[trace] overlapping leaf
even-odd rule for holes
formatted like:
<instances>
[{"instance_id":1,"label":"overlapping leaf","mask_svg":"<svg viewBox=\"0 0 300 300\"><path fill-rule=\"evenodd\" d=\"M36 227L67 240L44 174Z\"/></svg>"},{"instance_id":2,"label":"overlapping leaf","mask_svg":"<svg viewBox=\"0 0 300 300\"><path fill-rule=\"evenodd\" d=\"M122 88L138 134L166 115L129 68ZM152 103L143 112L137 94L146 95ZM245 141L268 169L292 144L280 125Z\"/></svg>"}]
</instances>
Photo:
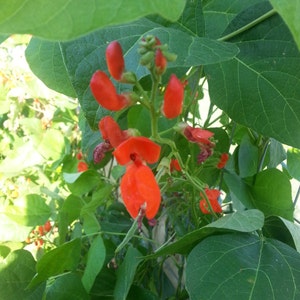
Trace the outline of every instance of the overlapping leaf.
<instances>
[{"instance_id":1,"label":"overlapping leaf","mask_svg":"<svg viewBox=\"0 0 300 300\"><path fill-rule=\"evenodd\" d=\"M100 0L88 3L78 0L67 1L61 0L55 0L48 2L41 1L19 0L10 1L0 0L0 33L28 33L48 39L57 40L63 40L75 38L101 27L129 22L150 14L159 14L165 18L175 22L178 19L185 6L185 1L181 0L155 0L151 1L145 0L138 1L132 0L110 0L112 1Z\"/></svg>"}]
</instances>

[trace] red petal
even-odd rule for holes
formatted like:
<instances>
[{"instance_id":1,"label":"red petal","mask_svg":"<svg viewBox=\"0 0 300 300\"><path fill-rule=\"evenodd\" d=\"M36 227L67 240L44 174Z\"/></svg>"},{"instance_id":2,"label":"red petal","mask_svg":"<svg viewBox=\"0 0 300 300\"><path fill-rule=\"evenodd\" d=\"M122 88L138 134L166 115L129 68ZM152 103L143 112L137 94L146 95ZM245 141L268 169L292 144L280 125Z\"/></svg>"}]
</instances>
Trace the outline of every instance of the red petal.
<instances>
[{"instance_id":1,"label":"red petal","mask_svg":"<svg viewBox=\"0 0 300 300\"><path fill-rule=\"evenodd\" d=\"M161 50L162 49L157 49L155 53L155 61L156 71L159 75L163 74L165 70L167 65L167 61Z\"/></svg>"},{"instance_id":2,"label":"red petal","mask_svg":"<svg viewBox=\"0 0 300 300\"><path fill-rule=\"evenodd\" d=\"M110 116L105 116L105 117L101 119L98 125L100 131L102 135L103 140L108 140L112 147L115 148L124 141L128 138L128 136L126 132L122 130L121 129L116 121Z\"/></svg>"},{"instance_id":3,"label":"red petal","mask_svg":"<svg viewBox=\"0 0 300 300\"><path fill-rule=\"evenodd\" d=\"M135 166L137 165L132 164L127 167L126 172L123 177L120 185L122 198L127 209L130 215L134 218L136 218L138 214L141 207L146 203L146 217L150 219L154 218L160 206L161 196L159 187L151 170L148 166L144 165Z\"/></svg>"},{"instance_id":4,"label":"red petal","mask_svg":"<svg viewBox=\"0 0 300 300\"><path fill-rule=\"evenodd\" d=\"M108 46L106 49L106 60L109 72L114 79L119 80L121 79L125 68L125 64L122 49L120 44L116 41L112 41Z\"/></svg>"},{"instance_id":5,"label":"red petal","mask_svg":"<svg viewBox=\"0 0 300 300\"><path fill-rule=\"evenodd\" d=\"M124 165L128 164L132 159L132 155L137 155L141 159L149 163L154 163L158 161L160 155L160 151L161 147L149 139L145 137L131 137L125 141L118 146L113 153L119 164Z\"/></svg>"},{"instance_id":6,"label":"red petal","mask_svg":"<svg viewBox=\"0 0 300 300\"><path fill-rule=\"evenodd\" d=\"M127 106L130 102L127 96L122 95L118 95L115 88L113 84L109 78L104 72L100 71L96 71L93 75L90 82L90 87L93 95L98 103L105 108L109 110L116 111L120 110Z\"/></svg>"},{"instance_id":7,"label":"red petal","mask_svg":"<svg viewBox=\"0 0 300 300\"><path fill-rule=\"evenodd\" d=\"M176 76L176 75L172 74L171 76L164 95L163 110L165 117L171 119L176 117L181 114L182 110L182 106L184 97L184 88L181 82Z\"/></svg>"}]
</instances>

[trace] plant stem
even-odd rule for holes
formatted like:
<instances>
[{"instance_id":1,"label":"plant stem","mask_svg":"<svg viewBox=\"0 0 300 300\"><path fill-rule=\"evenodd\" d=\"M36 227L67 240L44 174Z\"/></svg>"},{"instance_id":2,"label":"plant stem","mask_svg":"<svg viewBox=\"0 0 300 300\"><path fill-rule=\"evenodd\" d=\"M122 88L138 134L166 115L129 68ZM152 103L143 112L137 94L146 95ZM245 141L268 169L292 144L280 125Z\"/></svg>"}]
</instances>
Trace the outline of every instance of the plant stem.
<instances>
[{"instance_id":1,"label":"plant stem","mask_svg":"<svg viewBox=\"0 0 300 300\"><path fill-rule=\"evenodd\" d=\"M269 11L251 22L244 26L240 28L235 31L228 34L218 39L218 41L225 41L230 39L238 35L239 34L244 32L248 30L258 24L262 22L268 18L272 16L276 13L275 9L273 9Z\"/></svg>"}]
</instances>

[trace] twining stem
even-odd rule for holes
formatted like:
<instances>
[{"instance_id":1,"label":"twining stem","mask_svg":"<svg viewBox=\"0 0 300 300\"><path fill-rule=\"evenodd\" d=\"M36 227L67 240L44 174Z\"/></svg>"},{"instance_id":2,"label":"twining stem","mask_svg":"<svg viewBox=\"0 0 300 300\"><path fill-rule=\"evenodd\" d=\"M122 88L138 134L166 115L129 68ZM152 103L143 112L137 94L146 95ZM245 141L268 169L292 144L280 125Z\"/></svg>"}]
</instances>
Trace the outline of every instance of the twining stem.
<instances>
[{"instance_id":1,"label":"twining stem","mask_svg":"<svg viewBox=\"0 0 300 300\"><path fill-rule=\"evenodd\" d=\"M269 11L251 22L244 26L240 28L235 31L228 34L218 39L218 41L225 41L230 39L238 35L239 34L244 32L267 19L276 13L275 9L273 9Z\"/></svg>"}]
</instances>

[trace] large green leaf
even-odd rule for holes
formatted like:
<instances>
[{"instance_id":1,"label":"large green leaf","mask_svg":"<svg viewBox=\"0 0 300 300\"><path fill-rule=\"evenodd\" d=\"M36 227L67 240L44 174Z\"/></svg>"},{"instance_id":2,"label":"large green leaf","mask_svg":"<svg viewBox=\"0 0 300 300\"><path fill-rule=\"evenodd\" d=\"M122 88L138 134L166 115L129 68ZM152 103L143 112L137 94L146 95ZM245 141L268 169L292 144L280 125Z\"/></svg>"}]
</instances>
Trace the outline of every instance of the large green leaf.
<instances>
[{"instance_id":1,"label":"large green leaf","mask_svg":"<svg viewBox=\"0 0 300 300\"><path fill-rule=\"evenodd\" d=\"M282 0L270 0L271 4L284 20L292 33L295 40L298 45L299 50L300 48L300 24L299 20L300 10L300 2L299 0L287 1L289 2Z\"/></svg>"},{"instance_id":2,"label":"large green leaf","mask_svg":"<svg viewBox=\"0 0 300 300\"><path fill-rule=\"evenodd\" d=\"M0 264L0 288L1 292L0 299L6 300L7 299L42 299L43 292L46 285L40 285L35 289L31 290L27 290L26 288L35 273L35 267L36 263L31 253L27 251L22 249L11 252Z\"/></svg>"},{"instance_id":3,"label":"large green leaf","mask_svg":"<svg viewBox=\"0 0 300 300\"><path fill-rule=\"evenodd\" d=\"M206 226L191 232L190 232L175 242L171 244L158 249L154 256L155 257L171 254L178 253L186 254L199 242L207 237L216 233L237 231L240 232L250 232L261 229L263 225L264 221L264 217L263 213L258 210L253 209L241 212L236 212L232 214L225 216L218 220Z\"/></svg>"},{"instance_id":4,"label":"large green leaf","mask_svg":"<svg viewBox=\"0 0 300 300\"><path fill-rule=\"evenodd\" d=\"M69 271L75 270L79 262L80 256L81 243L80 239L75 239L69 242L68 242L57 248L46 253L38 262L36 266L36 274L29 284L29 288L33 288L38 284L42 282L47 280L49 277L64 273L64 272Z\"/></svg>"},{"instance_id":5,"label":"large green leaf","mask_svg":"<svg viewBox=\"0 0 300 300\"><path fill-rule=\"evenodd\" d=\"M48 39L57 40L62 40L71 39L105 26L125 23L139 18L143 16L156 13L161 15L165 18L174 21L178 19L183 10L186 2L182 0L152 0L154 1L142 0L138 1L132 0L111 0L113 1L100 0L89 3L78 0L67 1L61 0L55 0L46 3L41 0L36 1L20 0L7 1L0 0L0 33L28 33Z\"/></svg>"},{"instance_id":6,"label":"large green leaf","mask_svg":"<svg viewBox=\"0 0 300 300\"><path fill-rule=\"evenodd\" d=\"M287 27L278 15L273 15L244 32L231 39L240 49L240 53L233 59L219 64L205 66L205 71L208 77L209 89L211 100L237 122L245 125L264 135L272 137L282 142L300 148L300 133L298 129L300 125L300 79L299 75L300 61L300 54ZM271 10L269 2L262 2L247 9L234 18L222 35L231 33L263 15Z\"/></svg>"},{"instance_id":7,"label":"large green leaf","mask_svg":"<svg viewBox=\"0 0 300 300\"><path fill-rule=\"evenodd\" d=\"M61 54L60 43L57 43L35 38L32 38L32 40L29 44L25 52L27 61L33 73L40 79L50 88L55 89L56 91L71 97L76 97L76 94L71 83L66 69L64 63L63 58Z\"/></svg>"},{"instance_id":8,"label":"large green leaf","mask_svg":"<svg viewBox=\"0 0 300 300\"><path fill-rule=\"evenodd\" d=\"M260 238L258 236L249 234L228 234L210 237L199 243L192 251L187 258L186 273L186 286L191 300L210 299L269 299L280 300L284 299L295 300L300 297L300 254L290 247L276 240Z\"/></svg>"}]
</instances>

